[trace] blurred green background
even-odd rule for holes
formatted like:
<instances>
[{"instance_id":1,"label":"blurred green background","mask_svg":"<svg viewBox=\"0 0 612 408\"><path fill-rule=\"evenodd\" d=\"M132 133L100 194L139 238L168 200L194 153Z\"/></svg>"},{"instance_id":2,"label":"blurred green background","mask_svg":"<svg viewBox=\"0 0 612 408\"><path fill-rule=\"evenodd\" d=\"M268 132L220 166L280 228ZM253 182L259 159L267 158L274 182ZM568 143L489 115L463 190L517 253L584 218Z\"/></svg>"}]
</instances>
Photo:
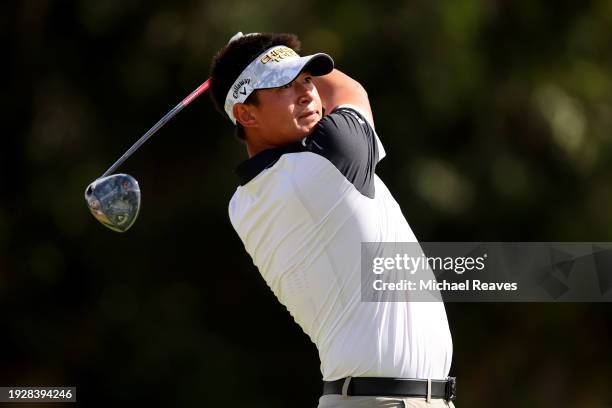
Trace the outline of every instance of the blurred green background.
<instances>
[{"instance_id":1,"label":"blurred green background","mask_svg":"<svg viewBox=\"0 0 612 408\"><path fill-rule=\"evenodd\" d=\"M243 147L232 135L232 125L215 111L207 96L192 103L120 168L139 179L144 201L138 222L123 236L101 227L90 215L83 199L84 188L110 166L138 137L207 77L211 57L235 32L290 31L301 36L304 52L325 51L334 57L338 67L360 81L369 92L377 128L388 154L377 171L396 197L419 240L426 241L612 241L612 52L612 1L568 1L451 0L394 2L245 0L149 2L134 0L66 1L7 1L0 5L4 77L0 161L0 385L75 385L80 406L105 406L131 403L173 406L315 407L321 389L316 349L265 285L228 221L227 204L238 182L232 168L247 156ZM609 304L452 304L446 304L455 347L451 374L458 377L458 407L610 407L612 310Z\"/></svg>"}]
</instances>

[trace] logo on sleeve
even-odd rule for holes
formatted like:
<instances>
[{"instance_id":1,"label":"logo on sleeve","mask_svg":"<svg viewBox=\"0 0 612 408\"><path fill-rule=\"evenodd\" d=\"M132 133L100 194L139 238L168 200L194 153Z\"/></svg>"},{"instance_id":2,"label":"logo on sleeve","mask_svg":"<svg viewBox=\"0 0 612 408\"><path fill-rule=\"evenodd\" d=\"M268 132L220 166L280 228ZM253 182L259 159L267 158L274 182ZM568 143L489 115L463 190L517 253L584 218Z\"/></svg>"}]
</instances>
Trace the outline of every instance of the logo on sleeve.
<instances>
[{"instance_id":1,"label":"logo on sleeve","mask_svg":"<svg viewBox=\"0 0 612 408\"><path fill-rule=\"evenodd\" d=\"M355 118L356 118L360 125L365 125L366 122L358 115L354 112L348 109L346 109L347 114L348 113Z\"/></svg>"}]
</instances>

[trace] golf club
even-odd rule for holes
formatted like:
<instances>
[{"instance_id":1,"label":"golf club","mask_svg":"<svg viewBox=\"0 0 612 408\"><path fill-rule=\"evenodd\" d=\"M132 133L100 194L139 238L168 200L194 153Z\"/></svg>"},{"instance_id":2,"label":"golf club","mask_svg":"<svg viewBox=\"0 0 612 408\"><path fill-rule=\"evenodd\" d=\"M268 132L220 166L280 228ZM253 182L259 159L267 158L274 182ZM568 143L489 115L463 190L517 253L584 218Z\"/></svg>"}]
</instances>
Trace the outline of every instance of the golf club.
<instances>
[{"instance_id":1,"label":"golf club","mask_svg":"<svg viewBox=\"0 0 612 408\"><path fill-rule=\"evenodd\" d=\"M105 173L89 185L85 191L85 199L93 216L105 226L117 232L125 232L133 225L139 213L141 198L140 189L138 183L132 176L125 174L111 174L128 158L166 123L210 87L211 79L209 78L173 108L127 150Z\"/></svg>"}]
</instances>

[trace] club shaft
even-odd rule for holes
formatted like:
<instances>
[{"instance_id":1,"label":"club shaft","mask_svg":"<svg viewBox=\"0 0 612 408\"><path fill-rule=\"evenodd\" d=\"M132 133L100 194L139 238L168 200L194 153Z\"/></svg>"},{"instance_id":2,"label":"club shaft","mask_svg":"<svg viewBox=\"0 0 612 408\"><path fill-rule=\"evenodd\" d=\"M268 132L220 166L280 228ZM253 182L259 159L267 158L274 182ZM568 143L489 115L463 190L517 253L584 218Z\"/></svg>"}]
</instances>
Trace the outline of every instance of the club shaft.
<instances>
[{"instance_id":1,"label":"club shaft","mask_svg":"<svg viewBox=\"0 0 612 408\"><path fill-rule=\"evenodd\" d=\"M115 172L118 167L124 162L153 135L171 119L200 95L210 87L211 79L209 78L172 109L139 139L99 178L105 177Z\"/></svg>"}]
</instances>

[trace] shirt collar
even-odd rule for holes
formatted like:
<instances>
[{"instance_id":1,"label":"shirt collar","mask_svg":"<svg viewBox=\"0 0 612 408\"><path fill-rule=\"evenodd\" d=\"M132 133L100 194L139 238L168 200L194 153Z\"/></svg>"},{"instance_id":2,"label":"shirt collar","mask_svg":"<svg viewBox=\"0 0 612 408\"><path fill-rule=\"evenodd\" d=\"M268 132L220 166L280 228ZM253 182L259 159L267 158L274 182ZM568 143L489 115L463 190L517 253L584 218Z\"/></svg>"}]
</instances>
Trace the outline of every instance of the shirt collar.
<instances>
[{"instance_id":1,"label":"shirt collar","mask_svg":"<svg viewBox=\"0 0 612 408\"><path fill-rule=\"evenodd\" d=\"M239 164L236 168L235 171L240 180L240 185L244 185L249 182L264 170L274 165L280 158L284 154L294 150L293 144L288 146L283 146L264 150L260 152Z\"/></svg>"}]
</instances>

